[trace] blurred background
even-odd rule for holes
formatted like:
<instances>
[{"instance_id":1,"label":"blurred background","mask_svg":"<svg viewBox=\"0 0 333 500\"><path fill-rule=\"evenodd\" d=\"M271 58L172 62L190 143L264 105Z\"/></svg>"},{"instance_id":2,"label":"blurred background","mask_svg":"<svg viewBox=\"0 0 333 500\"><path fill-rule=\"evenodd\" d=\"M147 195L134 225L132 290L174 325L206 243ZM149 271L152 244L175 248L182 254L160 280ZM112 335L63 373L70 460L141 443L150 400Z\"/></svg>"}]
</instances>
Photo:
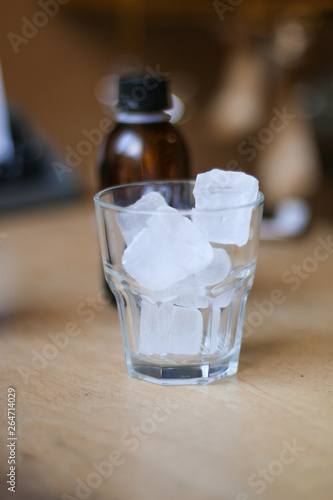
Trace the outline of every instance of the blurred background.
<instances>
[{"instance_id":1,"label":"blurred background","mask_svg":"<svg viewBox=\"0 0 333 500\"><path fill-rule=\"evenodd\" d=\"M333 3L327 0L301 0L264 2L235 0L171 0L164 2L149 0L18 0L2 8L1 23L1 59L3 76L11 119L33 131L30 155L38 155L37 139L43 140L46 162L53 165L49 187L36 183L32 199L43 191L45 200L75 198L79 195L89 196L98 190L97 167L101 141L89 133L97 129L105 135L106 126L111 129L114 122L115 85L118 76L133 71L147 70L168 75L177 104L175 121L186 140L190 152L192 176L215 167L246 171L257 176L266 198L266 213L274 213L281 200L300 199L307 201L315 213L331 218L333 214L332 188L333 130ZM19 170L9 173L1 169L0 192L4 211L11 205L20 205Z\"/></svg>"},{"instance_id":2,"label":"blurred background","mask_svg":"<svg viewBox=\"0 0 333 500\"><path fill-rule=\"evenodd\" d=\"M98 190L98 160L103 139L113 125L117 77L132 71L159 72L169 77L175 104L174 121L187 142L191 160L191 176L217 167L244 171L257 176L266 198L265 238L304 234L305 238L290 238L284 243L266 242L260 248L259 264L248 312L258 319L243 351L240 383L233 397L228 390L221 403L231 416L222 427L218 413L216 428L227 436L228 464L224 474L231 474L221 491L238 493L247 476L278 455L283 438L306 445L309 451L275 485L278 499L288 490L307 498L323 483L322 491L331 486L325 478L329 453L329 365L331 353L332 293L331 241L333 209L333 0L17 0L2 2L0 21L0 58L5 89L0 88L0 324L2 380L18 388L20 445L19 486L24 498L59 498L63 491L74 491L75 476L85 477L92 472L91 459L100 461L118 447L118 435L147 418L158 393L147 387L144 400L127 379L116 312L99 302L103 280L92 198ZM180 480L187 454L211 441L201 423L209 393L200 392L201 406L196 407L180 393L179 403L185 411L183 420L170 419L168 447L158 447L161 431L127 463L96 495L108 499L110 483L116 494L141 485L142 493L152 472L169 486L173 472L180 489L194 478L191 470ZM41 353L50 345L52 333L61 332L72 321L83 327L81 335L71 340L62 353L46 360L47 369L33 370L34 352ZM194 488L202 478L220 486L223 461L219 459L193 482ZM268 300L277 290L286 301L281 308ZM165 476L158 475L159 452L168 465ZM12 159L11 134L17 142L16 158ZM195 448L185 446L195 440L199 430L203 433ZM265 302L274 308L266 315L259 306ZM322 241L321 257L311 257ZM235 426L230 434L228 426L235 414ZM316 217L321 223L305 231ZM28 386L19 369L27 370ZM207 490L203 482L198 490L197 495ZM303 271L302 284L296 269ZM215 413L220 411L214 395ZM183 450L178 453L178 436ZM219 449L214 440L212 450Z\"/></svg>"}]
</instances>

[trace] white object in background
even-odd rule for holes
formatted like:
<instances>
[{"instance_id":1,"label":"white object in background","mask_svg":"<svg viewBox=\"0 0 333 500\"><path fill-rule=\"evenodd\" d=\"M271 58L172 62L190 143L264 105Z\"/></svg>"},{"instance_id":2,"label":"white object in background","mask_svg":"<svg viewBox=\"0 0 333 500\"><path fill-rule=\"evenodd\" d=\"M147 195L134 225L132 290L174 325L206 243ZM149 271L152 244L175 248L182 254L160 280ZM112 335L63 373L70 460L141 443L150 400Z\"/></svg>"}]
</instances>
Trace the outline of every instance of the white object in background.
<instances>
[{"instance_id":1,"label":"white object in background","mask_svg":"<svg viewBox=\"0 0 333 500\"><path fill-rule=\"evenodd\" d=\"M267 70L265 60L259 52L252 48L250 45L237 48L231 56L229 64L223 70L219 84L219 88L217 92L209 106L207 114L208 124L211 135L216 140L224 144L237 140L249 133L261 127L265 116L265 102L264 97L266 93L267 75Z\"/></svg>"},{"instance_id":2,"label":"white object in background","mask_svg":"<svg viewBox=\"0 0 333 500\"><path fill-rule=\"evenodd\" d=\"M267 240L294 237L298 236L304 232L308 226L311 216L311 210L309 205L305 200L298 198L290 198L285 200L284 200L278 205L275 213L273 219L264 219L261 224L260 239Z\"/></svg>"},{"instance_id":3,"label":"white object in background","mask_svg":"<svg viewBox=\"0 0 333 500\"><path fill-rule=\"evenodd\" d=\"M14 150L14 146L10 131L9 120L5 91L3 81L1 62L0 63L0 164L5 163L11 161L14 157L15 152Z\"/></svg>"},{"instance_id":4,"label":"white object in background","mask_svg":"<svg viewBox=\"0 0 333 500\"><path fill-rule=\"evenodd\" d=\"M275 134L272 140L258 156L256 174L260 182L260 187L265 196L265 207L274 213L280 204L286 199L308 199L314 195L320 184L321 174L321 167L320 156L310 120L300 118L306 112L301 102L296 103L296 98L293 94L290 98L286 99L286 106L280 109L287 110L290 117L286 121L283 129Z\"/></svg>"}]
</instances>

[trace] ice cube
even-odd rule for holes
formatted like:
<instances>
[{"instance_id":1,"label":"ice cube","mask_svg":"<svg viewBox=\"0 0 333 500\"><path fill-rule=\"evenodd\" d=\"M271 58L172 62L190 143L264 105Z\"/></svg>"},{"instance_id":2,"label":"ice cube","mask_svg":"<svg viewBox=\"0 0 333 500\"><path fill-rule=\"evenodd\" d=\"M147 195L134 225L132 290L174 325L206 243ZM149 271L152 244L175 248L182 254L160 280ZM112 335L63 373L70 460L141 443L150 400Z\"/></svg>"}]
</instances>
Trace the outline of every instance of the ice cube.
<instances>
[{"instance_id":1,"label":"ice cube","mask_svg":"<svg viewBox=\"0 0 333 500\"><path fill-rule=\"evenodd\" d=\"M172 323L171 321L168 349L169 353L176 354L194 355L199 353L202 341L203 327L203 320L202 315L198 309L189 307L184 307L172 306Z\"/></svg>"},{"instance_id":2,"label":"ice cube","mask_svg":"<svg viewBox=\"0 0 333 500\"><path fill-rule=\"evenodd\" d=\"M145 295L145 299L154 304L159 302L161 303L168 302L172 302L177 298L176 294L172 293L171 287L169 287L164 289L151 291L150 292L149 294Z\"/></svg>"},{"instance_id":3,"label":"ice cube","mask_svg":"<svg viewBox=\"0 0 333 500\"><path fill-rule=\"evenodd\" d=\"M198 229L187 217L183 216L176 210L170 207L161 208L147 220L147 226L138 233L124 252L122 262L127 273L131 276L141 285L151 290L161 290L168 287L192 273L198 273L213 260L213 251L211 245Z\"/></svg>"},{"instance_id":4,"label":"ice cube","mask_svg":"<svg viewBox=\"0 0 333 500\"><path fill-rule=\"evenodd\" d=\"M202 333L203 321L201 313L196 308L184 307L179 307L169 303L157 305L142 301L141 308L139 353L146 355L151 355L155 354L163 356L167 354L184 355L193 355L199 353L202 340Z\"/></svg>"},{"instance_id":5,"label":"ice cube","mask_svg":"<svg viewBox=\"0 0 333 500\"><path fill-rule=\"evenodd\" d=\"M209 352L211 353L215 352L218 347L218 341L219 337L221 316L223 312L223 309L229 306L232 300L234 295L235 289L227 286L225 291L220 292L219 295L214 298L210 300L210 313L208 322L207 333L207 338L205 343L205 347L208 348Z\"/></svg>"},{"instance_id":6,"label":"ice cube","mask_svg":"<svg viewBox=\"0 0 333 500\"><path fill-rule=\"evenodd\" d=\"M168 316L162 308L156 304L152 304L143 300L141 303L140 330L139 351L141 354L150 355L156 354L165 355L167 352L167 342L168 340L166 327L168 318Z\"/></svg>"},{"instance_id":7,"label":"ice cube","mask_svg":"<svg viewBox=\"0 0 333 500\"><path fill-rule=\"evenodd\" d=\"M199 287L194 285L191 280L187 285L187 277L185 280L181 280L167 288L160 290L150 291L149 295L145 295L145 300L147 300L151 303L158 303L169 302L175 305L188 307L203 308L208 307L208 299L206 296L206 288L202 286ZM182 285L184 281L186 285Z\"/></svg>"},{"instance_id":8,"label":"ice cube","mask_svg":"<svg viewBox=\"0 0 333 500\"><path fill-rule=\"evenodd\" d=\"M201 309L207 307L209 303L207 296L207 287L217 284L221 284L225 279L229 273L231 268L231 263L228 254L224 249L212 247L213 253L213 259L204 269L196 274L191 274L182 280L178 281L169 287L163 290L158 290L151 293L148 297L149 302L170 302L176 305L188 307L193 307ZM221 299L223 304L223 299Z\"/></svg>"},{"instance_id":9,"label":"ice cube","mask_svg":"<svg viewBox=\"0 0 333 500\"><path fill-rule=\"evenodd\" d=\"M212 307L215 309L225 308L225 307L229 306L235 292L235 289L227 289L212 299Z\"/></svg>"},{"instance_id":10,"label":"ice cube","mask_svg":"<svg viewBox=\"0 0 333 500\"><path fill-rule=\"evenodd\" d=\"M157 192L150 192L144 195L135 203L127 208L126 211L117 213L116 218L126 244L129 245L134 238L147 224L148 219L152 215L148 212L154 212L159 208L168 206L165 200L161 194ZM142 213L135 213L140 212Z\"/></svg>"},{"instance_id":11,"label":"ice cube","mask_svg":"<svg viewBox=\"0 0 333 500\"><path fill-rule=\"evenodd\" d=\"M200 308L206 308L208 305L208 299L206 295L206 287L220 283L226 278L230 271L231 267L231 263L228 254L224 249L218 248L212 248L213 252L213 258L209 265L207 266L201 271L195 274L191 274L184 279L174 284L170 289L172 293L178 295L177 299L173 301L175 304Z\"/></svg>"},{"instance_id":12,"label":"ice cube","mask_svg":"<svg viewBox=\"0 0 333 500\"><path fill-rule=\"evenodd\" d=\"M200 308L205 309L208 305L208 299L206 295L206 291L205 287L201 286L182 286L179 284L176 288L172 288L173 292L177 292L177 296L172 302L176 305L180 306Z\"/></svg>"},{"instance_id":13,"label":"ice cube","mask_svg":"<svg viewBox=\"0 0 333 500\"><path fill-rule=\"evenodd\" d=\"M193 192L195 199L195 208L192 215L193 221L210 242L225 244L234 244L240 247L246 244L249 238L250 224L252 212L252 208L245 205L253 202L257 199L258 191L258 181L254 177L242 172L234 172L215 169L203 174L198 174ZM242 206L244 208L234 208Z\"/></svg>"},{"instance_id":14,"label":"ice cube","mask_svg":"<svg viewBox=\"0 0 333 500\"><path fill-rule=\"evenodd\" d=\"M211 171L197 175L193 192L196 208L203 209L225 208L237 206L249 203L256 200L258 192L258 180L252 176L242 172L224 171L220 169L212 169Z\"/></svg>"},{"instance_id":15,"label":"ice cube","mask_svg":"<svg viewBox=\"0 0 333 500\"><path fill-rule=\"evenodd\" d=\"M206 287L220 283L226 278L229 273L231 269L231 264L230 259L227 253L224 249L218 248L212 248L213 252L213 258L209 265L197 274L190 276L194 278L195 282Z\"/></svg>"},{"instance_id":16,"label":"ice cube","mask_svg":"<svg viewBox=\"0 0 333 500\"><path fill-rule=\"evenodd\" d=\"M221 314L221 310L216 308L212 308L210 312L207 329L207 342L205 343L205 347L208 348L210 355L216 351L218 344L219 329L220 325Z\"/></svg>"}]
</instances>

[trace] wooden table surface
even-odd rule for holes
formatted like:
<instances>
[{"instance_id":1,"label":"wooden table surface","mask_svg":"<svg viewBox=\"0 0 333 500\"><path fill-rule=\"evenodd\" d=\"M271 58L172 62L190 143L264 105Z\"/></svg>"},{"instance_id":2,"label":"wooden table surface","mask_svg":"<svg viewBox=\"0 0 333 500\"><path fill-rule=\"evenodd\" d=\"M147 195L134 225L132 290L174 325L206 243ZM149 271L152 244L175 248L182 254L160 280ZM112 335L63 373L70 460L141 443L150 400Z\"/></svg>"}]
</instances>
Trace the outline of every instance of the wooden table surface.
<instances>
[{"instance_id":1,"label":"wooden table surface","mask_svg":"<svg viewBox=\"0 0 333 500\"><path fill-rule=\"evenodd\" d=\"M0 316L1 400L0 429L1 499L34 500L78 499L105 500L283 500L333 500L333 337L332 333L333 229L329 222L316 221L302 238L286 241L261 243L255 283L249 298L246 316L246 329L237 376L205 386L162 387L130 378L126 372L117 312L105 304L100 284L100 259L92 201L88 199L72 205L3 218L0 222ZM16 493L9 492L4 475L9 473L8 459L10 455L6 409L8 388L14 388L16 397L15 474Z\"/></svg>"}]
</instances>

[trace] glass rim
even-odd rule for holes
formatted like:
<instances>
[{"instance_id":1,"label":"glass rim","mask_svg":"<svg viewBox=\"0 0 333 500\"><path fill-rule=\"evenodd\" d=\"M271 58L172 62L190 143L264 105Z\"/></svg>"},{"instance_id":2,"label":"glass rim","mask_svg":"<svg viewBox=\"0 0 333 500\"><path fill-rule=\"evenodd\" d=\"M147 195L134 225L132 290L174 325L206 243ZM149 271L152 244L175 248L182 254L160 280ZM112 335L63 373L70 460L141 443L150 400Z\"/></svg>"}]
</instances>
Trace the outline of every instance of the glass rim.
<instances>
[{"instance_id":1,"label":"glass rim","mask_svg":"<svg viewBox=\"0 0 333 500\"><path fill-rule=\"evenodd\" d=\"M194 187L195 180L181 180L167 180L147 181L123 184L109 187L98 192L93 198L95 204L101 208L121 212L126 212L149 215L158 213L162 215L163 214L170 215L170 211L161 209L157 212L154 210L139 210L131 208L131 206L124 207L113 203L102 201L102 198L109 193L117 190L124 189L156 185L157 186L181 184L192 184ZM250 208L254 208L263 204L265 197L261 191L258 191L257 199L252 202L234 206L228 206L216 208L198 209L194 207L187 209L177 208L178 211L185 215L188 214L192 214L194 209L199 213L213 213L232 210Z\"/></svg>"}]
</instances>

